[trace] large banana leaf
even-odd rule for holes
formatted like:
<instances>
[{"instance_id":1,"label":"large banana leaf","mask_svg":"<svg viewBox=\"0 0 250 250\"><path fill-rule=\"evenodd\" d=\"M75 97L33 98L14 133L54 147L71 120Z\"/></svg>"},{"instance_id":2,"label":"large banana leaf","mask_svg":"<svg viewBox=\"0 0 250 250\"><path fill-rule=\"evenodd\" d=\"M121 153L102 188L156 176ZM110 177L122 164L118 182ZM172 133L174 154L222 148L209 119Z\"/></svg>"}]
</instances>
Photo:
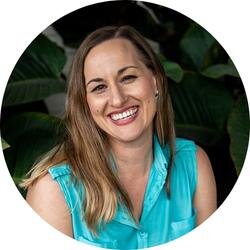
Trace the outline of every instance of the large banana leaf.
<instances>
[{"instance_id":1,"label":"large banana leaf","mask_svg":"<svg viewBox=\"0 0 250 250\"><path fill-rule=\"evenodd\" d=\"M207 55L216 41L212 35L211 35L199 25L194 23L189 29L183 37L180 42L180 47L189 58L194 66L196 70L200 71L205 66L205 62Z\"/></svg>"},{"instance_id":2,"label":"large banana leaf","mask_svg":"<svg viewBox=\"0 0 250 250\"><path fill-rule=\"evenodd\" d=\"M17 105L18 104L41 100L50 95L55 93L65 91L65 81L61 77L61 72L66 62L66 57L63 50L43 35L39 35L29 46L22 55L18 61L10 77L3 100L3 106Z\"/></svg>"},{"instance_id":3,"label":"large banana leaf","mask_svg":"<svg viewBox=\"0 0 250 250\"><path fill-rule=\"evenodd\" d=\"M249 139L249 112L246 95L244 95L240 97L232 111L229 117L228 124L228 131L230 135L230 147L231 155L235 165L238 174L239 174L243 165L246 156Z\"/></svg>"},{"instance_id":4,"label":"large banana leaf","mask_svg":"<svg viewBox=\"0 0 250 250\"><path fill-rule=\"evenodd\" d=\"M62 121L58 118L54 117L41 113L23 113L12 117L3 125L2 130L2 135L11 146L11 147L4 150L5 158L10 172L14 179L22 178L27 172L39 156L46 152L51 148L58 142L58 138L63 134L64 128Z\"/></svg>"},{"instance_id":5,"label":"large banana leaf","mask_svg":"<svg viewBox=\"0 0 250 250\"><path fill-rule=\"evenodd\" d=\"M233 99L231 94L227 88L220 82L215 80L203 77L197 74L186 73L182 82L178 84L172 83L170 85L170 90L175 114L175 118L177 133L177 135L193 139L200 144L209 146L213 145L224 136L227 119L233 105Z\"/></svg>"},{"instance_id":6,"label":"large banana leaf","mask_svg":"<svg viewBox=\"0 0 250 250\"><path fill-rule=\"evenodd\" d=\"M10 77L9 81L10 83L22 80L29 79L36 79L39 75L39 78L51 78L55 79L59 78L66 61L66 57L62 48L61 48L51 41L44 35L40 34L27 48L22 55L18 61Z\"/></svg>"},{"instance_id":7,"label":"large banana leaf","mask_svg":"<svg viewBox=\"0 0 250 250\"><path fill-rule=\"evenodd\" d=\"M22 104L30 102L42 100L47 97L55 93L61 92L65 91L66 85L64 80L58 79L36 78L38 79L28 79L20 81L17 81L7 85L5 92L3 104L5 106L10 106Z\"/></svg>"},{"instance_id":8,"label":"large banana leaf","mask_svg":"<svg viewBox=\"0 0 250 250\"><path fill-rule=\"evenodd\" d=\"M239 75L236 68L231 64L215 64L217 65L213 65L207 68L201 72L202 74L203 75L212 78L218 78L227 75L237 77L239 77Z\"/></svg>"}]
</instances>

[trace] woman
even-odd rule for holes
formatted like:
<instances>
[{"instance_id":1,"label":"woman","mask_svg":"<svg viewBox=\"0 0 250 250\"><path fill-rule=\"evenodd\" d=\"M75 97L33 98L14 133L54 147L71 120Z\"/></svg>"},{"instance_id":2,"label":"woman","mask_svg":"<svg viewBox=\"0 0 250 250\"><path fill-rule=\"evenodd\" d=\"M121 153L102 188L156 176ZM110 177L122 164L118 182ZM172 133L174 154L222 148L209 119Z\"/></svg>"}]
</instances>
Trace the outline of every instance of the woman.
<instances>
[{"instance_id":1,"label":"woman","mask_svg":"<svg viewBox=\"0 0 250 250\"><path fill-rule=\"evenodd\" d=\"M188 232L205 220L216 208L216 187L211 165L205 152L191 141L175 138L172 108L166 78L163 69L156 56L146 41L139 33L129 26L101 28L92 33L83 41L73 60L69 81L68 97L66 102L65 121L67 133L64 141L54 149L41 161L35 166L30 177L22 185L28 189L27 200L34 210L49 223L62 232L80 241L102 247L124 249L151 247L170 241Z\"/></svg>"}]
</instances>

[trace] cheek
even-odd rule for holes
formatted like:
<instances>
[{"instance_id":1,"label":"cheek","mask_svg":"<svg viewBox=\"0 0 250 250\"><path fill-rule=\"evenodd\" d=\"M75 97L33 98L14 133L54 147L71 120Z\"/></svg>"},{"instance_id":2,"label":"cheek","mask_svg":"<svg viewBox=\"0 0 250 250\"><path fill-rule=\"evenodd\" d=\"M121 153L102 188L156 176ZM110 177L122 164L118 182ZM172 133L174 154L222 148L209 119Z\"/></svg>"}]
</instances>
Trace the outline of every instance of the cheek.
<instances>
[{"instance_id":1,"label":"cheek","mask_svg":"<svg viewBox=\"0 0 250 250\"><path fill-rule=\"evenodd\" d=\"M147 111L151 113L151 112L155 112L157 104L157 99L155 97L155 91L156 93L155 87L152 81L148 80L150 81L144 82L144 83L143 89L142 87L141 91L141 99L145 101L144 102L146 105Z\"/></svg>"},{"instance_id":2,"label":"cheek","mask_svg":"<svg viewBox=\"0 0 250 250\"><path fill-rule=\"evenodd\" d=\"M146 83L145 81L141 88L140 95L141 95L141 99L147 100L145 101L149 104L154 102L155 96L155 88L153 84L151 83L153 82L147 81Z\"/></svg>"},{"instance_id":3,"label":"cheek","mask_svg":"<svg viewBox=\"0 0 250 250\"><path fill-rule=\"evenodd\" d=\"M103 102L95 98L87 97L87 101L90 111L92 115L92 116L96 116L100 114L102 111L104 104L103 106Z\"/></svg>"},{"instance_id":4,"label":"cheek","mask_svg":"<svg viewBox=\"0 0 250 250\"><path fill-rule=\"evenodd\" d=\"M147 107L149 112L155 112L157 107L157 105L154 97L154 99L153 99L151 98L147 100Z\"/></svg>"}]
</instances>

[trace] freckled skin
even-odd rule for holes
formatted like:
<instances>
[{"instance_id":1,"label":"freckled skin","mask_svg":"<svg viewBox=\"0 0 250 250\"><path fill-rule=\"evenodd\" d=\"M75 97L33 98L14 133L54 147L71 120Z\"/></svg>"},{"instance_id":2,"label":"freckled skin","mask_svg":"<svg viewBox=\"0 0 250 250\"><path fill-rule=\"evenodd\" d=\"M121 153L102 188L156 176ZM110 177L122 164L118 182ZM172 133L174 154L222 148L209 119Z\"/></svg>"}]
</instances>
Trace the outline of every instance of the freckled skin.
<instances>
[{"instance_id":1,"label":"freckled skin","mask_svg":"<svg viewBox=\"0 0 250 250\"><path fill-rule=\"evenodd\" d=\"M84 75L86 84L87 96L87 100L92 116L96 123L102 130L106 132L111 140L116 140L126 142L136 140L143 136L152 136L152 122L156 112L156 101L155 97L156 89L156 80L152 72L144 65L131 42L125 39L111 39L98 45L91 50L87 56L84 65ZM135 120L130 124L123 126L118 126L113 123L108 114L133 106L139 106L138 114ZM136 79L129 82L121 80L128 75L135 75ZM119 70L127 66L134 66L127 69L120 75L118 74ZM95 92L94 89L102 83L102 88L101 92ZM101 83L90 80L97 79L102 79Z\"/></svg>"}]
</instances>

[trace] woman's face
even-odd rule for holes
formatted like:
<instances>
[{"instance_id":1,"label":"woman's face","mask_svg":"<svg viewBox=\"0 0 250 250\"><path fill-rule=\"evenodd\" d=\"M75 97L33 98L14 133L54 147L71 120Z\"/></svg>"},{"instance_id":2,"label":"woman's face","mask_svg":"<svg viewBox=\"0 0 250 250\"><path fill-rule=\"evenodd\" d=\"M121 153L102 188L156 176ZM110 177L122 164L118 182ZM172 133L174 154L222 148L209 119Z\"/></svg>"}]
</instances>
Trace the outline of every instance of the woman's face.
<instances>
[{"instance_id":1,"label":"woman's face","mask_svg":"<svg viewBox=\"0 0 250 250\"><path fill-rule=\"evenodd\" d=\"M156 101L155 94L157 90L156 80L152 72L145 66L131 42L125 39L112 39L102 43L91 49L84 62L84 74L86 87L87 99L91 114L96 123L108 136L110 140L116 140L124 142L128 142L136 140L143 137L152 135L153 121L156 111Z\"/></svg>"}]
</instances>

